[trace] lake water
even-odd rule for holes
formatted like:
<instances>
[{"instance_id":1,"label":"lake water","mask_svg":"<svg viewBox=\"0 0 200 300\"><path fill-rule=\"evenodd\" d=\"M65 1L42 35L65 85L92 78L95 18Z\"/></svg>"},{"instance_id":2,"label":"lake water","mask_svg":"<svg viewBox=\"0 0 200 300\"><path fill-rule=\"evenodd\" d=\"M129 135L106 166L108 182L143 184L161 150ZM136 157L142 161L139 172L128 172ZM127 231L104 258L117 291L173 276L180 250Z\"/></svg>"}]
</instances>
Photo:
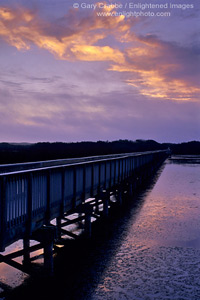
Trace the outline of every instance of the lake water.
<instances>
[{"instance_id":1,"label":"lake water","mask_svg":"<svg viewBox=\"0 0 200 300\"><path fill-rule=\"evenodd\" d=\"M98 230L91 243L77 246L73 246L69 249L63 249L55 258L55 276L50 283L32 282L27 281L25 286L10 295L7 299L22 299L23 294L25 299L30 299L30 294L35 299L48 299L55 298L63 300L67 299L74 300L162 300L168 299L185 300L200 300L200 168L199 159L191 158L186 160L172 159L165 162L154 181L148 185L146 190L142 192L128 204L128 209L119 213L117 218L113 216L107 225L102 230ZM28 280L20 273L14 277L24 281ZM2 270L0 269L1 278L3 278Z\"/></svg>"}]
</instances>

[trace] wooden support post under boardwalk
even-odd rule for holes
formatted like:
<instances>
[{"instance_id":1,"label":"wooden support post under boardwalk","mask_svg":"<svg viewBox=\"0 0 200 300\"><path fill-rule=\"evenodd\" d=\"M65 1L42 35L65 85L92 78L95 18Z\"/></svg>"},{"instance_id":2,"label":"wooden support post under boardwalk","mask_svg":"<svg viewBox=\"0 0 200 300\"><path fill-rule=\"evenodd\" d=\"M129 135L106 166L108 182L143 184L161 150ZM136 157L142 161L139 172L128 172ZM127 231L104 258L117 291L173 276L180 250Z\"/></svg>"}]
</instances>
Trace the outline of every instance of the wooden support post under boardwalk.
<instances>
[{"instance_id":1,"label":"wooden support post under boardwalk","mask_svg":"<svg viewBox=\"0 0 200 300\"><path fill-rule=\"evenodd\" d=\"M92 206L88 204L89 205L85 205L84 209L85 211L85 237L87 238L91 238L92 231L91 228L91 219L93 208Z\"/></svg>"},{"instance_id":2,"label":"wooden support post under boardwalk","mask_svg":"<svg viewBox=\"0 0 200 300\"><path fill-rule=\"evenodd\" d=\"M131 197L133 194L133 187L132 183L129 183L128 188L129 196Z\"/></svg>"},{"instance_id":3,"label":"wooden support post under boardwalk","mask_svg":"<svg viewBox=\"0 0 200 300\"><path fill-rule=\"evenodd\" d=\"M57 238L61 238L61 217L57 217L56 219L57 233Z\"/></svg>"},{"instance_id":4,"label":"wooden support post under boardwalk","mask_svg":"<svg viewBox=\"0 0 200 300\"><path fill-rule=\"evenodd\" d=\"M53 276L54 271L53 258L53 243L56 236L56 229L54 226L48 225L50 226L44 226L40 229L36 231L33 235L33 237L34 239L39 241L43 244L44 248L44 266L45 276Z\"/></svg>"},{"instance_id":5,"label":"wooden support post under boardwalk","mask_svg":"<svg viewBox=\"0 0 200 300\"><path fill-rule=\"evenodd\" d=\"M53 254L53 240L50 239L49 241L44 244L44 267L45 275L49 276L53 276L54 271Z\"/></svg>"},{"instance_id":6,"label":"wooden support post under boardwalk","mask_svg":"<svg viewBox=\"0 0 200 300\"><path fill-rule=\"evenodd\" d=\"M23 240L23 246L25 253L24 251L23 260L23 265L25 266L30 265L31 261L30 260L30 253L29 249L30 245L30 241L28 237L25 237Z\"/></svg>"},{"instance_id":7,"label":"wooden support post under boardwalk","mask_svg":"<svg viewBox=\"0 0 200 300\"><path fill-rule=\"evenodd\" d=\"M97 196L95 199L96 205L95 210L95 214L96 212L98 215L99 211L99 201L97 200L99 200Z\"/></svg>"},{"instance_id":8,"label":"wooden support post under boardwalk","mask_svg":"<svg viewBox=\"0 0 200 300\"><path fill-rule=\"evenodd\" d=\"M135 175L134 175L132 179L133 195L134 193L137 188L137 179Z\"/></svg>"},{"instance_id":9,"label":"wooden support post under boardwalk","mask_svg":"<svg viewBox=\"0 0 200 300\"><path fill-rule=\"evenodd\" d=\"M104 217L108 217L108 209L110 198L110 196L109 191L105 191L104 193L103 191L103 200L102 198L103 202L103 213Z\"/></svg>"},{"instance_id":10,"label":"wooden support post under boardwalk","mask_svg":"<svg viewBox=\"0 0 200 300\"><path fill-rule=\"evenodd\" d=\"M55 228L51 226L48 226L44 227L44 265L45 275L49 276L53 276L54 271L53 254L53 244L55 236Z\"/></svg>"},{"instance_id":11,"label":"wooden support post under boardwalk","mask_svg":"<svg viewBox=\"0 0 200 300\"><path fill-rule=\"evenodd\" d=\"M82 212L78 212L78 218L80 218L79 222L78 220L78 225L81 230L83 227L82 219L83 220L82 218L83 214Z\"/></svg>"},{"instance_id":12,"label":"wooden support post under boardwalk","mask_svg":"<svg viewBox=\"0 0 200 300\"><path fill-rule=\"evenodd\" d=\"M123 202L122 196L123 190L121 186L119 186L118 191L118 196L117 201L118 199L119 206L122 206Z\"/></svg>"}]
</instances>

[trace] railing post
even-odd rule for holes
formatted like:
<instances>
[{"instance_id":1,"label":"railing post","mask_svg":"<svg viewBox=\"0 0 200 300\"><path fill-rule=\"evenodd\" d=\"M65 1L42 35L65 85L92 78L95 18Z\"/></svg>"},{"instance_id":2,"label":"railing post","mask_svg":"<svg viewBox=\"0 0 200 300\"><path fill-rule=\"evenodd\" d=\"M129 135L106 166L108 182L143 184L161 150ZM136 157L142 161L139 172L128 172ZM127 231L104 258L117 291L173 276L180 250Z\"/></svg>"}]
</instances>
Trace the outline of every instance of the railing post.
<instances>
[{"instance_id":1,"label":"railing post","mask_svg":"<svg viewBox=\"0 0 200 300\"><path fill-rule=\"evenodd\" d=\"M91 167L91 189L90 192L92 198L94 194L94 165L92 162Z\"/></svg>"},{"instance_id":2,"label":"railing post","mask_svg":"<svg viewBox=\"0 0 200 300\"><path fill-rule=\"evenodd\" d=\"M51 194L51 190L50 192L51 186L50 182L51 176L51 172L49 169L47 172L47 197L46 212L46 220L45 224L48 225L50 224L50 208L51 204L50 206Z\"/></svg>"},{"instance_id":3,"label":"railing post","mask_svg":"<svg viewBox=\"0 0 200 300\"><path fill-rule=\"evenodd\" d=\"M33 176L31 172L28 177L28 187L27 204L27 222L26 235L29 236L30 236L30 235L32 231L32 206L33 192L32 188L33 184Z\"/></svg>"},{"instance_id":4,"label":"railing post","mask_svg":"<svg viewBox=\"0 0 200 300\"><path fill-rule=\"evenodd\" d=\"M33 193L33 189L32 191L33 185L33 177L32 173L29 173L28 176L28 187L27 198L27 216L26 229L26 233L24 238L23 239L23 247L24 251L23 260L23 265L27 266L30 265L31 261L30 260L30 254L29 250L30 244L30 240L29 238L32 232L32 209Z\"/></svg>"},{"instance_id":5,"label":"railing post","mask_svg":"<svg viewBox=\"0 0 200 300\"><path fill-rule=\"evenodd\" d=\"M62 171L62 181L61 185L62 183L62 189L61 187L62 191L62 201L60 207L60 214L62 217L64 213L64 209L65 195L65 168L63 168Z\"/></svg>"},{"instance_id":6,"label":"railing post","mask_svg":"<svg viewBox=\"0 0 200 300\"><path fill-rule=\"evenodd\" d=\"M2 178L1 179L1 183L0 206L1 219L0 222L0 251L4 251L5 250L5 246L4 242L6 233L6 178L4 177Z\"/></svg>"},{"instance_id":7,"label":"railing post","mask_svg":"<svg viewBox=\"0 0 200 300\"><path fill-rule=\"evenodd\" d=\"M86 188L85 190L86 180L86 165L84 165L83 168L83 190L81 198L82 196L82 204L85 200L85 196L86 192L85 193Z\"/></svg>"},{"instance_id":8,"label":"railing post","mask_svg":"<svg viewBox=\"0 0 200 300\"><path fill-rule=\"evenodd\" d=\"M97 195L101 194L100 193L101 179L101 163L99 163L99 179L98 184ZM98 207L98 201L97 203L97 207ZM99 209L97 209L97 210L98 210Z\"/></svg>"},{"instance_id":9,"label":"railing post","mask_svg":"<svg viewBox=\"0 0 200 300\"><path fill-rule=\"evenodd\" d=\"M76 179L77 181L76 174L76 167L74 167L73 170L73 185L74 183L73 190L73 195L72 204L73 210L76 206Z\"/></svg>"}]
</instances>

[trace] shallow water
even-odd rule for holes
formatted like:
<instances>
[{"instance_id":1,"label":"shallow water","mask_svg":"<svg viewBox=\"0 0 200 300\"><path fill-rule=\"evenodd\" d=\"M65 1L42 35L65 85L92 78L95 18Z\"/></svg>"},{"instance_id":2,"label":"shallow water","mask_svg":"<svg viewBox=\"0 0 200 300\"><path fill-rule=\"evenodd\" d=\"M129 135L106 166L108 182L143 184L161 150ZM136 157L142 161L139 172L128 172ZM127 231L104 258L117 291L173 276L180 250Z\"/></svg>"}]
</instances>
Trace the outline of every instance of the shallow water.
<instances>
[{"instance_id":1,"label":"shallow water","mask_svg":"<svg viewBox=\"0 0 200 300\"><path fill-rule=\"evenodd\" d=\"M147 191L143 198L142 207L133 217L132 221L129 219L129 226L119 248L112 258L109 264L102 273L98 284L92 293L90 299L93 300L111 299L122 300L128 299L132 300L163 299L200 299L200 281L199 277L200 273L200 165L195 163L184 163L178 164L168 160L161 175L152 190Z\"/></svg>"},{"instance_id":2,"label":"shallow water","mask_svg":"<svg viewBox=\"0 0 200 300\"><path fill-rule=\"evenodd\" d=\"M188 162L185 158L168 160L162 168L154 182L148 185L146 190L138 194L127 206L126 211L112 217L107 225L94 233L91 243L78 244L66 249L62 249L55 258L55 277L49 282L29 282L22 273L9 273L8 280L17 285L17 280L26 282L25 287L11 294L7 299L51 299L72 300L156 300L160 299L193 300L200 300L200 174L200 168L199 159L190 157ZM3 275L1 271L1 280Z\"/></svg>"}]
</instances>

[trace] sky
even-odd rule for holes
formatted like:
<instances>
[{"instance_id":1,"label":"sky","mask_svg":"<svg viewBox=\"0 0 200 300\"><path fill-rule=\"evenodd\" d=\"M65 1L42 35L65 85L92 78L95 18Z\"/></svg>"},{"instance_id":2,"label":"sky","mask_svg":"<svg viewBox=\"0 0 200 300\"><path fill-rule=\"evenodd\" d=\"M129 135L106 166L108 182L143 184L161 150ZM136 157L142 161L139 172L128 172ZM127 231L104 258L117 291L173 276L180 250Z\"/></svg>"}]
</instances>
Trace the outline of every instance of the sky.
<instances>
[{"instance_id":1,"label":"sky","mask_svg":"<svg viewBox=\"0 0 200 300\"><path fill-rule=\"evenodd\" d=\"M153 139L159 142L170 142L175 143L199 140L200 133L200 0L141 0L137 1L129 0L114 1L72 0L0 0L0 142L68 142L127 139L131 140L142 139Z\"/></svg>"}]
</instances>

